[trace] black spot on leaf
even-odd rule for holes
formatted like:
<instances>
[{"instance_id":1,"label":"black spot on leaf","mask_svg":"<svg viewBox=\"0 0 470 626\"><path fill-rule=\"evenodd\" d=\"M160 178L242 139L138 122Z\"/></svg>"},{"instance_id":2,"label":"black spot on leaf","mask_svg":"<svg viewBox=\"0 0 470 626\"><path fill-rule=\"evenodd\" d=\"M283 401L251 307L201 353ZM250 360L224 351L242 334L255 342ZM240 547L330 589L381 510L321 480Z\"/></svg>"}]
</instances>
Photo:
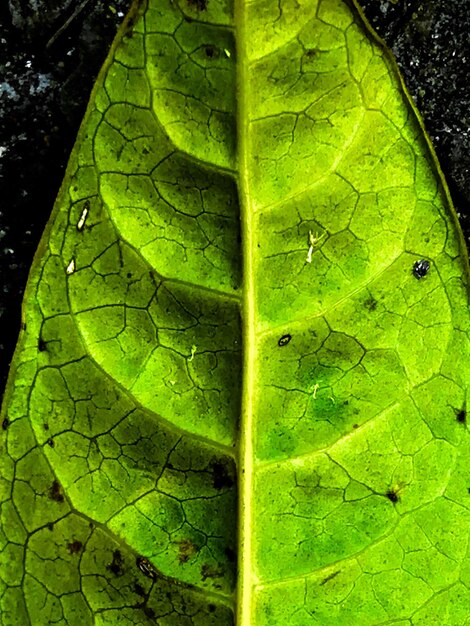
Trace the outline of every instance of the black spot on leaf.
<instances>
[{"instance_id":1,"label":"black spot on leaf","mask_svg":"<svg viewBox=\"0 0 470 626\"><path fill-rule=\"evenodd\" d=\"M77 554L81 552L83 545L81 541L75 540L67 545L67 547L69 554Z\"/></svg>"},{"instance_id":2,"label":"black spot on leaf","mask_svg":"<svg viewBox=\"0 0 470 626\"><path fill-rule=\"evenodd\" d=\"M43 352L47 350L47 345L45 341L41 338L39 338L38 343L38 348L39 352Z\"/></svg>"},{"instance_id":3,"label":"black spot on leaf","mask_svg":"<svg viewBox=\"0 0 470 626\"><path fill-rule=\"evenodd\" d=\"M208 607L208 612L210 613L214 613L216 610L216 605L212 604L209 604Z\"/></svg>"},{"instance_id":4,"label":"black spot on leaf","mask_svg":"<svg viewBox=\"0 0 470 626\"><path fill-rule=\"evenodd\" d=\"M286 334L282 336L281 337L278 341L278 345L281 347L285 346L291 341L292 337L290 334Z\"/></svg>"},{"instance_id":5,"label":"black spot on leaf","mask_svg":"<svg viewBox=\"0 0 470 626\"><path fill-rule=\"evenodd\" d=\"M392 502L394 503L398 502L399 498L398 493L393 489L389 489L385 494L388 499Z\"/></svg>"},{"instance_id":6,"label":"black spot on leaf","mask_svg":"<svg viewBox=\"0 0 470 626\"><path fill-rule=\"evenodd\" d=\"M50 522L47 525L48 530L52 532L54 529L54 523Z\"/></svg>"},{"instance_id":7,"label":"black spot on leaf","mask_svg":"<svg viewBox=\"0 0 470 626\"><path fill-rule=\"evenodd\" d=\"M211 58L217 57L218 55L218 51L216 47L212 45L206 45L204 49L206 57Z\"/></svg>"},{"instance_id":8,"label":"black spot on leaf","mask_svg":"<svg viewBox=\"0 0 470 626\"><path fill-rule=\"evenodd\" d=\"M224 551L225 555L226 556L228 561L232 563L235 562L236 558L236 554L234 550L231 547L227 546Z\"/></svg>"},{"instance_id":9,"label":"black spot on leaf","mask_svg":"<svg viewBox=\"0 0 470 626\"><path fill-rule=\"evenodd\" d=\"M5 432L7 430L10 425L10 420L6 417L5 417L2 423L2 428Z\"/></svg>"},{"instance_id":10,"label":"black spot on leaf","mask_svg":"<svg viewBox=\"0 0 470 626\"><path fill-rule=\"evenodd\" d=\"M190 7L195 9L198 11L205 11L207 8L207 4L208 4L207 0L187 0L188 4Z\"/></svg>"},{"instance_id":11,"label":"black spot on leaf","mask_svg":"<svg viewBox=\"0 0 470 626\"><path fill-rule=\"evenodd\" d=\"M155 611L150 607L145 607L144 610L145 615L150 619L155 619L156 615Z\"/></svg>"},{"instance_id":12,"label":"black spot on leaf","mask_svg":"<svg viewBox=\"0 0 470 626\"><path fill-rule=\"evenodd\" d=\"M464 408L456 413L456 420L460 423L466 423L467 416L466 415L466 411Z\"/></svg>"},{"instance_id":13,"label":"black spot on leaf","mask_svg":"<svg viewBox=\"0 0 470 626\"><path fill-rule=\"evenodd\" d=\"M112 562L106 568L116 576L120 576L124 573L122 553L117 549L113 551Z\"/></svg>"},{"instance_id":14,"label":"black spot on leaf","mask_svg":"<svg viewBox=\"0 0 470 626\"><path fill-rule=\"evenodd\" d=\"M233 478L229 472L226 464L222 462L218 461L213 461L210 466L211 472L212 472L213 486L215 489L220 490L230 488L233 486L234 482Z\"/></svg>"},{"instance_id":15,"label":"black spot on leaf","mask_svg":"<svg viewBox=\"0 0 470 626\"><path fill-rule=\"evenodd\" d=\"M49 438L47 442L48 445L52 448L54 448L55 444L53 439L51 438Z\"/></svg>"},{"instance_id":16,"label":"black spot on leaf","mask_svg":"<svg viewBox=\"0 0 470 626\"><path fill-rule=\"evenodd\" d=\"M318 50L314 48L310 48L305 51L305 56L309 58L312 58L316 56L318 52Z\"/></svg>"},{"instance_id":17,"label":"black spot on leaf","mask_svg":"<svg viewBox=\"0 0 470 626\"><path fill-rule=\"evenodd\" d=\"M49 498L54 501L60 503L64 502L64 496L63 492L62 487L59 482L60 481L54 480L50 488L49 489Z\"/></svg>"},{"instance_id":18,"label":"black spot on leaf","mask_svg":"<svg viewBox=\"0 0 470 626\"><path fill-rule=\"evenodd\" d=\"M146 592L142 585L141 585L138 583L137 582L134 586L134 592L141 597L145 597L146 596Z\"/></svg>"}]
</instances>

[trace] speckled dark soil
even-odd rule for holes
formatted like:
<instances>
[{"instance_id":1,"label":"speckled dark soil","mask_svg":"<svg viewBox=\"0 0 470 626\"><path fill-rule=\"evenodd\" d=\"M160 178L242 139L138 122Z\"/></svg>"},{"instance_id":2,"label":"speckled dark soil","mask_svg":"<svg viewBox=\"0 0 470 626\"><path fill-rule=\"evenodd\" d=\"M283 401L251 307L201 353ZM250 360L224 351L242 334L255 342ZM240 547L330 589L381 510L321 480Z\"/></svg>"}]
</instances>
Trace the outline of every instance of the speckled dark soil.
<instances>
[{"instance_id":1,"label":"speckled dark soil","mask_svg":"<svg viewBox=\"0 0 470 626\"><path fill-rule=\"evenodd\" d=\"M62 179L67 160L95 78L130 0L3 0L0 5L0 390L3 389L19 329L21 300L30 264ZM470 82L467 67L470 57L470 0L359 0L368 18L396 55L409 88L423 115L447 178L467 239L470 232Z\"/></svg>"}]
</instances>

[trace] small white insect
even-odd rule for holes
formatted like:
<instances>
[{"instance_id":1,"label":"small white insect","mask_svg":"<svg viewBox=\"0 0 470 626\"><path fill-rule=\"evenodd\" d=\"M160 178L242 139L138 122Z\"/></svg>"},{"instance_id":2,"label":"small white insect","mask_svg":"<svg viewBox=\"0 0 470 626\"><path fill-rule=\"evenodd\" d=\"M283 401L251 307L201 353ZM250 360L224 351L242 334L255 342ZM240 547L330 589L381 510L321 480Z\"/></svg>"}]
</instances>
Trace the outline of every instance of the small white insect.
<instances>
[{"instance_id":1,"label":"small white insect","mask_svg":"<svg viewBox=\"0 0 470 626\"><path fill-rule=\"evenodd\" d=\"M224 53L227 58L231 58L231 51L229 49L225 48L224 49Z\"/></svg>"},{"instance_id":2,"label":"small white insect","mask_svg":"<svg viewBox=\"0 0 470 626\"><path fill-rule=\"evenodd\" d=\"M72 258L66 269L66 274L69 275L73 274L74 273L76 268L75 264L75 260Z\"/></svg>"},{"instance_id":3,"label":"small white insect","mask_svg":"<svg viewBox=\"0 0 470 626\"><path fill-rule=\"evenodd\" d=\"M197 350L197 346L196 345L192 345L191 348L191 353L189 358L188 361L192 361Z\"/></svg>"},{"instance_id":4,"label":"small white insect","mask_svg":"<svg viewBox=\"0 0 470 626\"><path fill-rule=\"evenodd\" d=\"M77 230L80 231L83 229L89 210L89 202L87 201L84 206L79 220L77 224Z\"/></svg>"},{"instance_id":5,"label":"small white insect","mask_svg":"<svg viewBox=\"0 0 470 626\"><path fill-rule=\"evenodd\" d=\"M306 260L307 264L312 262L312 256L315 246L326 236L326 232L325 232L320 236L319 237L317 232L314 236L313 231L309 231L308 243L309 247Z\"/></svg>"}]
</instances>

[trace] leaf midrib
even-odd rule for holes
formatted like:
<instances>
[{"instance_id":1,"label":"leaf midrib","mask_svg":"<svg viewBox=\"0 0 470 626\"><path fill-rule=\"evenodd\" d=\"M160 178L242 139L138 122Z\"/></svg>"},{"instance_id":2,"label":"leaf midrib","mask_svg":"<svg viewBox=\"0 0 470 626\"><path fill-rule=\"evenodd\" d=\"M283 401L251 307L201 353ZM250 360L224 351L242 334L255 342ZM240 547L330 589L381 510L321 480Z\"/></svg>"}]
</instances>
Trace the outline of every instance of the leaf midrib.
<instances>
[{"instance_id":1,"label":"leaf midrib","mask_svg":"<svg viewBox=\"0 0 470 626\"><path fill-rule=\"evenodd\" d=\"M251 624L252 608L252 511L251 507L253 487L253 420L255 376L256 348L254 264L253 214L250 202L249 176L248 171L249 138L248 121L249 84L247 50L245 34L245 16L243 0L236 0L234 21L237 37L237 67L236 76L237 112L236 116L239 181L238 185L242 244L243 301L242 308L243 358L242 391L238 475L239 479L238 508L238 565L236 622L237 626L247 626Z\"/></svg>"}]
</instances>

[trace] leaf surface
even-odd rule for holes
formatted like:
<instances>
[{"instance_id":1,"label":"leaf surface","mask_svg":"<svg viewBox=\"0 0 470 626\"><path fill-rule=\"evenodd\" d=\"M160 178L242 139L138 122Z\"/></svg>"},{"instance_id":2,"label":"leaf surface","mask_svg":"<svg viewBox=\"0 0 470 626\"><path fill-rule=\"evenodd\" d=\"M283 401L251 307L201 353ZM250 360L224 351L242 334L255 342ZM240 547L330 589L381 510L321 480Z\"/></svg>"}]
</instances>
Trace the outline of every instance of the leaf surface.
<instances>
[{"instance_id":1,"label":"leaf surface","mask_svg":"<svg viewBox=\"0 0 470 626\"><path fill-rule=\"evenodd\" d=\"M125 23L98 80L50 222L35 259L25 297L24 324L2 409L0 568L1 618L3 626L31 624L205 626L464 625L468 617L470 573L468 553L470 466L466 406L470 350L466 254L446 190L414 110L405 97L394 65L349 3L339 0L231 3L220 0L151 0L135 7Z\"/></svg>"}]
</instances>

